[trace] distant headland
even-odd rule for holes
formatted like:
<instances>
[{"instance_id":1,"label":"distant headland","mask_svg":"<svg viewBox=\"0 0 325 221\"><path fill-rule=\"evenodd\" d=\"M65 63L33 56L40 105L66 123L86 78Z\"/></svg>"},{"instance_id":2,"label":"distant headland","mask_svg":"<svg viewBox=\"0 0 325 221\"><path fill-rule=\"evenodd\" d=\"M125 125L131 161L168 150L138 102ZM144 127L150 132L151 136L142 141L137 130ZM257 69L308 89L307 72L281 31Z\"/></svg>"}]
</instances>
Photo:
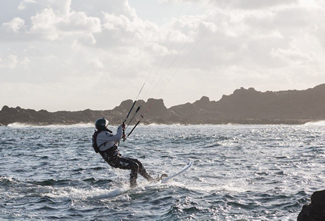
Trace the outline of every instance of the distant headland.
<instances>
[{"instance_id":1,"label":"distant headland","mask_svg":"<svg viewBox=\"0 0 325 221\"><path fill-rule=\"evenodd\" d=\"M307 122L325 120L325 83L312 88L304 90L273 91L261 92L257 91L253 88L246 89L242 88L236 90L230 95L225 95L218 101L212 101L207 97L204 96L193 103L188 103L166 108L162 99L149 99L145 101L138 100L135 109L141 104L141 108L139 114L145 112L150 105L153 104L150 110L141 121L144 125L153 123L158 124L303 124ZM118 125L124 120L134 102L131 100L125 100L118 106L111 110L103 110L101 111L88 109L80 111L65 111L49 112L45 110L36 111L31 109L24 109L20 107L13 107L3 106L0 112L0 125L8 125L12 123L21 123L35 125L44 125L61 124L66 125L82 123L92 123L97 119L101 117L107 118L112 125ZM140 114L135 118L139 119Z\"/></svg>"}]
</instances>

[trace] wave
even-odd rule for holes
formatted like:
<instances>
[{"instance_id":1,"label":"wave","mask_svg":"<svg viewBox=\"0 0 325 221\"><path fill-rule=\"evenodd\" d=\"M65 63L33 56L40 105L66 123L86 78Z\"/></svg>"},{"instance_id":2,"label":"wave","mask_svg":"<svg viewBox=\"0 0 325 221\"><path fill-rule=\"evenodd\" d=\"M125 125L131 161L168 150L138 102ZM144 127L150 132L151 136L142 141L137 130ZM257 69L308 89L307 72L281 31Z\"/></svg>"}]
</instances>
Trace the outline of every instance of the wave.
<instances>
[{"instance_id":1,"label":"wave","mask_svg":"<svg viewBox=\"0 0 325 221\"><path fill-rule=\"evenodd\" d=\"M325 120L322 121L308 122L303 125L310 126L325 126Z\"/></svg>"},{"instance_id":2,"label":"wave","mask_svg":"<svg viewBox=\"0 0 325 221\"><path fill-rule=\"evenodd\" d=\"M0 176L0 186L7 186L12 184L16 182L15 181L12 177Z\"/></svg>"},{"instance_id":3,"label":"wave","mask_svg":"<svg viewBox=\"0 0 325 221\"><path fill-rule=\"evenodd\" d=\"M79 128L83 128L94 127L94 124L92 123L82 123L67 125L60 124L46 125L35 125L24 123L20 123L16 122L14 123L8 124L8 127L15 128L75 128L75 127Z\"/></svg>"}]
</instances>

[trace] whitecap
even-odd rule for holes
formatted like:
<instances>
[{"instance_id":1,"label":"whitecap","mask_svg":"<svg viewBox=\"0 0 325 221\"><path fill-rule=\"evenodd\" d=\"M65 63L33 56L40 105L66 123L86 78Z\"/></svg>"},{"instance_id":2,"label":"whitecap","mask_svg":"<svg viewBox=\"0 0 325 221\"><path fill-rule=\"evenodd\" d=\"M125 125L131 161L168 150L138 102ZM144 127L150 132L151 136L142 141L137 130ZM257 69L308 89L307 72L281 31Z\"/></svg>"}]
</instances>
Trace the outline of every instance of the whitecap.
<instances>
[{"instance_id":1,"label":"whitecap","mask_svg":"<svg viewBox=\"0 0 325 221\"><path fill-rule=\"evenodd\" d=\"M303 125L310 126L325 126L325 121L315 121L313 122L308 122Z\"/></svg>"},{"instance_id":2,"label":"whitecap","mask_svg":"<svg viewBox=\"0 0 325 221\"><path fill-rule=\"evenodd\" d=\"M67 125L60 124L44 125L34 125L26 123L20 123L16 122L14 123L8 124L8 127L15 128L85 128L94 127L93 123L82 123Z\"/></svg>"}]
</instances>

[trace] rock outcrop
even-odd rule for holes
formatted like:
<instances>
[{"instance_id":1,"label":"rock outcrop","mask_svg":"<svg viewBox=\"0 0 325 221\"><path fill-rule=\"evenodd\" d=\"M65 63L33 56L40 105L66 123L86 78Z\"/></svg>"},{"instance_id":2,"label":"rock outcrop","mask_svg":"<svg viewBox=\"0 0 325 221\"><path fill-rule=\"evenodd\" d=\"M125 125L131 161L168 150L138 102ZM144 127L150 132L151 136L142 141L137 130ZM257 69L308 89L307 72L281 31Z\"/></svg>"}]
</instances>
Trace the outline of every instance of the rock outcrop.
<instances>
[{"instance_id":1,"label":"rock outcrop","mask_svg":"<svg viewBox=\"0 0 325 221\"><path fill-rule=\"evenodd\" d=\"M224 96L221 100L217 102L217 108L221 113L226 113L237 121L245 121L258 122L258 121L274 123L302 123L308 121L316 121L324 119L325 115L325 83L314 88L301 91L296 90L275 92L259 92L252 88L246 90L242 88L235 91L231 96Z\"/></svg>"},{"instance_id":2,"label":"rock outcrop","mask_svg":"<svg viewBox=\"0 0 325 221\"><path fill-rule=\"evenodd\" d=\"M297 221L324 221L325 219L325 190L321 191L317 191L312 194L311 199L311 203L307 205L304 205L301 211L298 216Z\"/></svg>"},{"instance_id":3,"label":"rock outcrop","mask_svg":"<svg viewBox=\"0 0 325 221\"><path fill-rule=\"evenodd\" d=\"M225 95L218 101L212 101L207 97L204 96L199 100L192 103L188 103L167 108L162 99L148 99L146 102L142 100L137 101L135 106L130 116L139 110L133 122L134 125L139 118L143 124L148 124L152 123L163 124L224 124L230 123L241 124L302 124L307 122L325 120L325 83L310 89L299 91L295 90L274 92L269 91L265 92L261 92L257 91L253 88L246 89L242 88L235 90L233 94L229 95ZM23 123L40 125L59 124L70 124L94 122L98 118L105 117L109 120L111 124L119 124L124 120L133 104L133 100L126 100L112 110L107 110L97 111L88 109L81 111L67 111L49 112L45 110L36 111L29 109L23 109L19 107L11 108L5 105L0 112L0 124L5 125L16 122Z\"/></svg>"}]
</instances>

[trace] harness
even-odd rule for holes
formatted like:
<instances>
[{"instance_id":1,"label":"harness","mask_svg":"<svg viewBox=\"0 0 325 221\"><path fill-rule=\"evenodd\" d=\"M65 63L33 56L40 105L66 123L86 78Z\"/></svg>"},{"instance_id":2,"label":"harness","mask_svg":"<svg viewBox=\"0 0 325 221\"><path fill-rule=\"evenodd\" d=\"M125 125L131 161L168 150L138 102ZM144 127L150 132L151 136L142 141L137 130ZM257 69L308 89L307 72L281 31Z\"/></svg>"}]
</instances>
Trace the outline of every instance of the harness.
<instances>
[{"instance_id":1,"label":"harness","mask_svg":"<svg viewBox=\"0 0 325 221\"><path fill-rule=\"evenodd\" d=\"M98 146L96 141L97 139L97 137L100 132L101 131L95 131L93 135L92 136L92 146L94 150L96 153L100 152L100 147L105 144L106 144L106 142L102 144L99 146Z\"/></svg>"},{"instance_id":2,"label":"harness","mask_svg":"<svg viewBox=\"0 0 325 221\"><path fill-rule=\"evenodd\" d=\"M100 153L105 159L117 157L115 156L119 155L119 153L117 149L118 147L115 145L114 145L106 150L104 151L100 151L100 147L106 145L108 141L105 142L98 146L97 143L97 138L98 134L102 131L95 131L93 135L92 136L92 146L93 148L96 153Z\"/></svg>"}]
</instances>

